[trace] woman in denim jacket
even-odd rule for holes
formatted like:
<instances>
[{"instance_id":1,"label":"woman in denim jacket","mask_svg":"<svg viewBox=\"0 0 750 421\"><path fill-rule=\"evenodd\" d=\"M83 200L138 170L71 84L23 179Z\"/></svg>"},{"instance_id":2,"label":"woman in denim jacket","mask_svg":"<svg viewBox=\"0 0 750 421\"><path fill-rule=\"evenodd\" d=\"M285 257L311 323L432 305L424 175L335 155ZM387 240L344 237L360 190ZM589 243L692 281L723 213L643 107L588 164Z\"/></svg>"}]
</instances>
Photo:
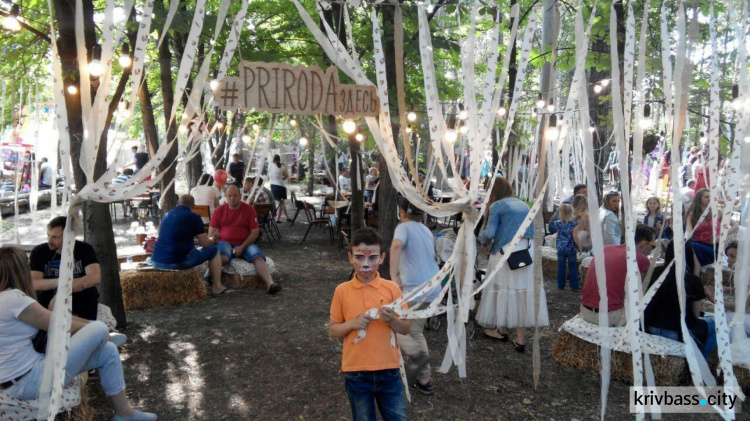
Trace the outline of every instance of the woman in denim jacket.
<instances>
[{"instance_id":1,"label":"woman in denim jacket","mask_svg":"<svg viewBox=\"0 0 750 421\"><path fill-rule=\"evenodd\" d=\"M476 316L477 322L486 329L484 331L487 336L504 342L508 341L508 328L516 328L516 339L512 342L518 352L525 352L525 328L535 326L533 264L512 271L506 262L490 280L491 284L483 293ZM491 254L488 262L487 273L491 274L504 255L516 251L528 249L533 258L533 223L529 226L520 241L514 249L508 249L507 245L512 241L517 230L528 216L529 208L527 204L513 196L513 190L510 184L505 178L497 177L492 190L485 215L485 226L479 237L484 251L487 255L491 245ZM545 293L542 288L540 292L538 322L540 326L548 326L549 322Z\"/></svg>"}]
</instances>

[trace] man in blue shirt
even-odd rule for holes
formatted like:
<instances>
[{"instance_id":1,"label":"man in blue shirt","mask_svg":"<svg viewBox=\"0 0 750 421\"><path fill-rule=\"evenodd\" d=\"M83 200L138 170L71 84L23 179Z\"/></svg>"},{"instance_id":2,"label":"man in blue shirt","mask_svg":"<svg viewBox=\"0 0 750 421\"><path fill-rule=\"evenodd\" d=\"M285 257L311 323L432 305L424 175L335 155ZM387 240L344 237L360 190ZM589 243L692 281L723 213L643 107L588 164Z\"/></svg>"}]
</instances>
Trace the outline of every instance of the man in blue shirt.
<instances>
[{"instance_id":1,"label":"man in blue shirt","mask_svg":"<svg viewBox=\"0 0 750 421\"><path fill-rule=\"evenodd\" d=\"M208 261L212 287L211 296L219 296L229 294L233 292L229 287L224 287L221 282L221 259L218 248L206 233L203 222L200 216L191 211L195 205L194 198L188 194L180 196L177 207L166 213L160 225L159 234L152 257L153 266L158 269L175 270L182 270L197 266L204 262ZM194 238L197 238L198 243L202 248L197 250L194 246Z\"/></svg>"}]
</instances>

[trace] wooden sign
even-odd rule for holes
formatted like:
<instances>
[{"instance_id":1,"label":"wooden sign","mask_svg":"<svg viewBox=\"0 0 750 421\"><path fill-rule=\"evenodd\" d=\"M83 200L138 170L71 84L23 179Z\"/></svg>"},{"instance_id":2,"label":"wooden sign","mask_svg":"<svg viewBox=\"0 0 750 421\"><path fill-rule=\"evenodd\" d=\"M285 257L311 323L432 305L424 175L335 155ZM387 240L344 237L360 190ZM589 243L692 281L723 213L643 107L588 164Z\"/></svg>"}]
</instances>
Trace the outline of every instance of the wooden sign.
<instances>
[{"instance_id":1,"label":"wooden sign","mask_svg":"<svg viewBox=\"0 0 750 421\"><path fill-rule=\"evenodd\" d=\"M274 113L309 114L338 115L345 118L351 118L365 116L377 116L379 112L379 99L374 86L340 84L337 69L331 65L325 72L315 66L308 67L294 66L278 63L250 62L244 61L240 63L239 77L226 77L221 81L214 95L218 106L221 110L252 109Z\"/></svg>"}]
</instances>

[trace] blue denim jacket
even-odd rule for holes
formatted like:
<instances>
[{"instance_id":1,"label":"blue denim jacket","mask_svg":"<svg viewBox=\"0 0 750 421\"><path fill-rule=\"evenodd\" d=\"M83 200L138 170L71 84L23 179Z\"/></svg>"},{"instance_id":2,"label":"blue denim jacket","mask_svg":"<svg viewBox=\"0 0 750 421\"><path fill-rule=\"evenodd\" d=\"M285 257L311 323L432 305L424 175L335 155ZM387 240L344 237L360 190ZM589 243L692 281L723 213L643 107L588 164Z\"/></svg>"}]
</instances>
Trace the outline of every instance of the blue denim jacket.
<instances>
[{"instance_id":1,"label":"blue denim jacket","mask_svg":"<svg viewBox=\"0 0 750 421\"><path fill-rule=\"evenodd\" d=\"M480 235L480 241L482 245L487 246L494 240L491 252L493 254L497 252L504 246L510 242L521 224L523 223L529 212L529 206L524 202L514 197L510 197L494 202L490 207L487 225ZM523 236L530 239L533 238L534 225L533 221Z\"/></svg>"}]
</instances>

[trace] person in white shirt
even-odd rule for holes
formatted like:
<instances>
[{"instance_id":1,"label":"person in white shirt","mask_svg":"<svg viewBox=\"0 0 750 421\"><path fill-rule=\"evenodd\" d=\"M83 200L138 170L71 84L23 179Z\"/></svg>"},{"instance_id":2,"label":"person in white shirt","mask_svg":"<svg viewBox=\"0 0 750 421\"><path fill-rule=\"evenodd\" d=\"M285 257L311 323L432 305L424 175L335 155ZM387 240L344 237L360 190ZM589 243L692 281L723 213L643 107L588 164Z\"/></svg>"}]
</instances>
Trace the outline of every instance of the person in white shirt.
<instances>
[{"instance_id":1,"label":"person in white shirt","mask_svg":"<svg viewBox=\"0 0 750 421\"><path fill-rule=\"evenodd\" d=\"M53 174L54 172L52 166L48 163L48 159L44 156L41 160L42 163L40 169L40 173L39 188L51 188L53 180Z\"/></svg>"},{"instance_id":2,"label":"person in white shirt","mask_svg":"<svg viewBox=\"0 0 750 421\"><path fill-rule=\"evenodd\" d=\"M195 201L195 205L209 206L210 213L213 214L214 210L219 204L221 193L216 187L213 187L213 177L209 174L203 174L199 182L199 185L193 188L190 192ZM204 224L209 223L210 218L206 217L202 217Z\"/></svg>"},{"instance_id":3,"label":"person in white shirt","mask_svg":"<svg viewBox=\"0 0 750 421\"><path fill-rule=\"evenodd\" d=\"M276 202L276 207L277 211L276 216L276 222L279 222L282 214L286 217L287 222L291 222L285 204L285 200L287 200L287 190L285 184L285 180L289 178L289 174L285 165L281 163L280 155L275 154L272 163L269 167L268 174L271 187L271 191Z\"/></svg>"},{"instance_id":4,"label":"person in white shirt","mask_svg":"<svg viewBox=\"0 0 750 421\"><path fill-rule=\"evenodd\" d=\"M349 176L349 170L345 168L341 173L339 176L339 188L342 192L351 190L351 188Z\"/></svg>"}]
</instances>

